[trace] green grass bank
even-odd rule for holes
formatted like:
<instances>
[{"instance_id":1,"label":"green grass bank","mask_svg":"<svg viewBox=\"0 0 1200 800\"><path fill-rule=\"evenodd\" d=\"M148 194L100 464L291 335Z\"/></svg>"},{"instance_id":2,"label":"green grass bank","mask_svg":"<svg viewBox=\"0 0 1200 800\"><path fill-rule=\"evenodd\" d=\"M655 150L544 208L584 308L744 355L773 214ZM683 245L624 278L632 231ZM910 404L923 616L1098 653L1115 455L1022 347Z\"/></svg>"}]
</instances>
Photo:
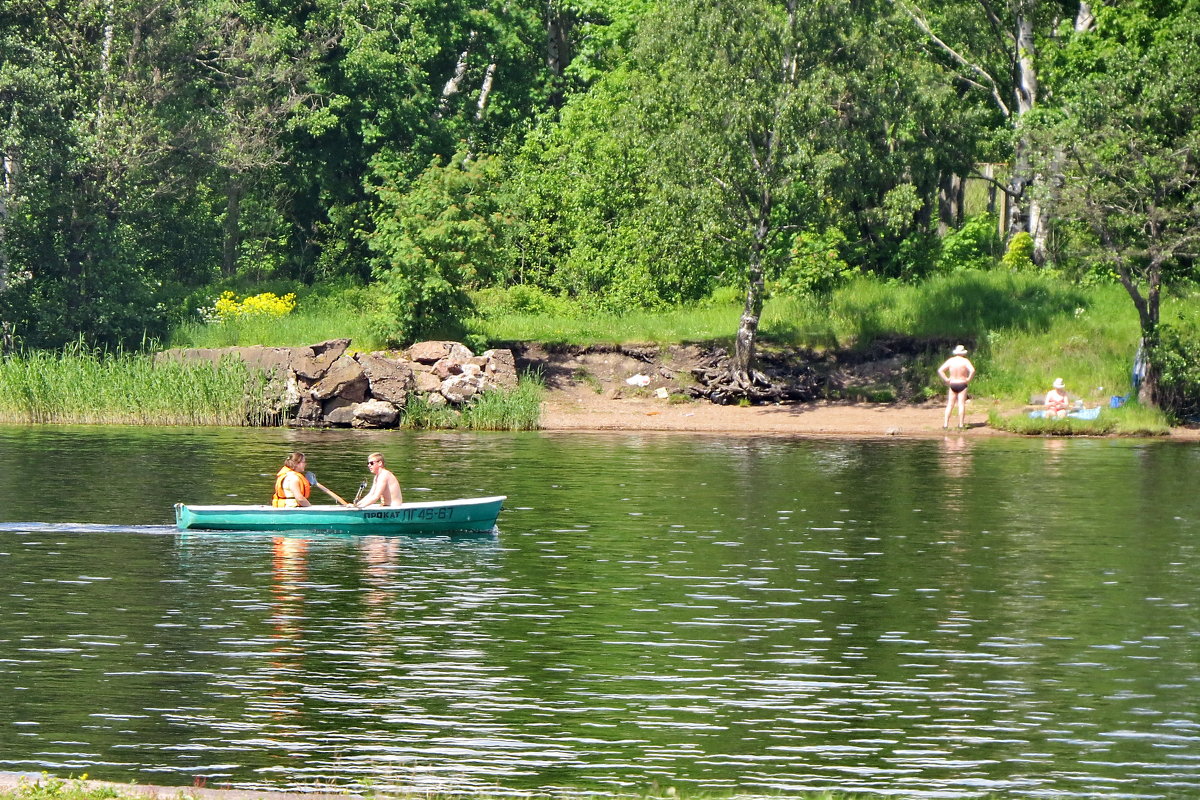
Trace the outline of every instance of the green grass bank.
<instances>
[{"instance_id":1,"label":"green grass bank","mask_svg":"<svg viewBox=\"0 0 1200 800\"><path fill-rule=\"evenodd\" d=\"M156 363L151 353L100 353L73 346L60 353L36 353L0 359L0 424L129 424L175 426L266 426L283 424L283 414L264 373L249 369L240 359L229 358L210 364L166 360ZM399 427L416 429L527 430L537 429L543 387L537 376L523 377L515 390L486 393L461 411L414 401L403 413Z\"/></svg>"},{"instance_id":2,"label":"green grass bank","mask_svg":"<svg viewBox=\"0 0 1200 800\"><path fill-rule=\"evenodd\" d=\"M759 324L762 347L823 350L866 347L889 336L967 344L978 370L972 396L988 401L990 425L1018 433L1151 435L1168 431L1171 421L1159 411L1130 404L1119 410L1105 410L1095 423L1030 420L1024 412L1031 397L1044 394L1055 377L1063 378L1072 396L1105 407L1112 395L1132 396L1132 365L1140 334L1135 310L1124 290L1116 283L1081 286L1050 273L966 269L907 284L863 276L825 295L771 297ZM153 365L146 355L108 355L71 348L60 354L33 354L0 360L0 421L23 423L118 423L210 425L270 424L280 415L242 366ZM477 297L477 311L455 335L477 350L515 340L560 345L699 343L730 346L741 311L740 291L724 288L700 304L618 314L596 313L559 298L548 298L527 287L486 290ZM344 288L340 294L318 293L287 314L189 323L173 333L170 346L217 347L240 345L292 346L350 335L357 350L383 349L384 343L346 311L366 303L362 288ZM536 427L542 386L528 378L515 393L493 397L461 413L414 404L405 416L404 427L522 430ZM1197 290L1187 287L1163 298L1163 321L1190 324L1200 317ZM914 368L929 378L919 396L935 400L945 391L933 371L947 353L933 348Z\"/></svg>"}]
</instances>

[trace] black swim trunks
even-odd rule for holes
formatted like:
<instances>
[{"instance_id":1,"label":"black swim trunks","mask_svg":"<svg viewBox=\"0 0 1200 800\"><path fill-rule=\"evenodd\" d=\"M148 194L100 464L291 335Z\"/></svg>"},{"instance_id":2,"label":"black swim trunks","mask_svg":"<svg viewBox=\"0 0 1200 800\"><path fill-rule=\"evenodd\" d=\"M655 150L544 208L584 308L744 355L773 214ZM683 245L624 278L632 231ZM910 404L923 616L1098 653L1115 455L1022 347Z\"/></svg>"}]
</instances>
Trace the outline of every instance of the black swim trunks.
<instances>
[{"instance_id":1,"label":"black swim trunks","mask_svg":"<svg viewBox=\"0 0 1200 800\"><path fill-rule=\"evenodd\" d=\"M950 391L956 394L964 392L968 386L968 382L957 381L953 381L948 384Z\"/></svg>"}]
</instances>

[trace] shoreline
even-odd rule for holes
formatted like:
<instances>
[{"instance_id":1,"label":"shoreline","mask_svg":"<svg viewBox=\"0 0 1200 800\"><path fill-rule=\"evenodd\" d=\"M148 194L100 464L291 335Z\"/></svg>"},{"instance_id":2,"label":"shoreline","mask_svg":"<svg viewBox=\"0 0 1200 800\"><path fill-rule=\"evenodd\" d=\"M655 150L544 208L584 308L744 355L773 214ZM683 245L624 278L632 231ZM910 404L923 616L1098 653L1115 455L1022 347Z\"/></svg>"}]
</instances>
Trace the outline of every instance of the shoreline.
<instances>
[{"instance_id":1,"label":"shoreline","mask_svg":"<svg viewBox=\"0 0 1200 800\"><path fill-rule=\"evenodd\" d=\"M352 800L364 795L349 791L293 792L274 790L255 790L190 786L174 786L134 783L122 783L87 778L86 773L81 777L62 778L44 773L0 772L0 795L23 796L36 787L39 793L49 786L60 785L66 790L78 789L70 794L71 800L88 800L92 797L102 800L180 800L191 798L195 800Z\"/></svg>"},{"instance_id":2,"label":"shoreline","mask_svg":"<svg viewBox=\"0 0 1200 800\"><path fill-rule=\"evenodd\" d=\"M548 432L652 432L727 435L820 436L874 438L938 438L950 436L1030 438L989 427L985 402L976 401L973 405L984 410L967 410L965 429L955 427L956 415L952 415L949 429L942 429L943 402L908 404L825 401L806 403L756 406L721 406L703 402L673 403L655 398L619 398L551 391L543 402L540 430ZM1200 428L1176 427L1164 436L1134 437L1107 435L1098 438L1145 438L1200 442Z\"/></svg>"}]
</instances>

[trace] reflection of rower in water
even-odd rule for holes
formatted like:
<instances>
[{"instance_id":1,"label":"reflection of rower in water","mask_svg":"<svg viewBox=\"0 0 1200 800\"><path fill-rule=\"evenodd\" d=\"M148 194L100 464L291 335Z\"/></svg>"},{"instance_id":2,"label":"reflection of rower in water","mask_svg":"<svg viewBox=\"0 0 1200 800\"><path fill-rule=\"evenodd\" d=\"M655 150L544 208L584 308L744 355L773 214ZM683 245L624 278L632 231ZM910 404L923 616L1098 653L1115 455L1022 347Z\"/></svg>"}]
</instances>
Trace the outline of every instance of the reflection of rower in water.
<instances>
[{"instance_id":1,"label":"reflection of rower in water","mask_svg":"<svg viewBox=\"0 0 1200 800\"><path fill-rule=\"evenodd\" d=\"M951 357L939 367L938 374L948 388L947 402L944 414L943 429L947 428L951 411L956 402L958 407L959 427L965 427L965 409L966 391L969 383L975 373L975 366L965 357L968 351L963 345L959 344L954 349Z\"/></svg>"},{"instance_id":2,"label":"reflection of rower in water","mask_svg":"<svg viewBox=\"0 0 1200 800\"><path fill-rule=\"evenodd\" d=\"M374 477L371 489L365 497L353 504L361 509L376 503L386 506L399 506L403 503L401 488L393 473L385 468L383 454L377 452L369 454L367 464Z\"/></svg>"}]
</instances>

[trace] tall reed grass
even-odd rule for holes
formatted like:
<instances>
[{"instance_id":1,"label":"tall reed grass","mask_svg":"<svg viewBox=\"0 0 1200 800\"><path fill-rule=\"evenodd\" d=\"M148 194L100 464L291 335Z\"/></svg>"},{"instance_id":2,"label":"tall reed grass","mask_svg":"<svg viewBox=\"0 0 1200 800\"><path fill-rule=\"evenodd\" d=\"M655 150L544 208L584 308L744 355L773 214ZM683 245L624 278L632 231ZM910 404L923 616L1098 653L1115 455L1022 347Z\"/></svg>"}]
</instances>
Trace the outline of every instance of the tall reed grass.
<instances>
[{"instance_id":1,"label":"tall reed grass","mask_svg":"<svg viewBox=\"0 0 1200 800\"><path fill-rule=\"evenodd\" d=\"M248 369L240 359L226 359L216 364L185 363L165 360L157 364L150 355L126 353L96 353L75 345L57 354L37 352L0 358L0 423L35 423L185 425L237 426L271 424L279 418L262 373Z\"/></svg>"},{"instance_id":2,"label":"tall reed grass","mask_svg":"<svg viewBox=\"0 0 1200 800\"><path fill-rule=\"evenodd\" d=\"M402 413L400 427L411 429L443 429L507 431L535 430L540 426L541 404L545 386L538 375L521 376L516 389L509 391L490 391L477 396L461 409L434 405L421 397L411 397Z\"/></svg>"}]
</instances>

